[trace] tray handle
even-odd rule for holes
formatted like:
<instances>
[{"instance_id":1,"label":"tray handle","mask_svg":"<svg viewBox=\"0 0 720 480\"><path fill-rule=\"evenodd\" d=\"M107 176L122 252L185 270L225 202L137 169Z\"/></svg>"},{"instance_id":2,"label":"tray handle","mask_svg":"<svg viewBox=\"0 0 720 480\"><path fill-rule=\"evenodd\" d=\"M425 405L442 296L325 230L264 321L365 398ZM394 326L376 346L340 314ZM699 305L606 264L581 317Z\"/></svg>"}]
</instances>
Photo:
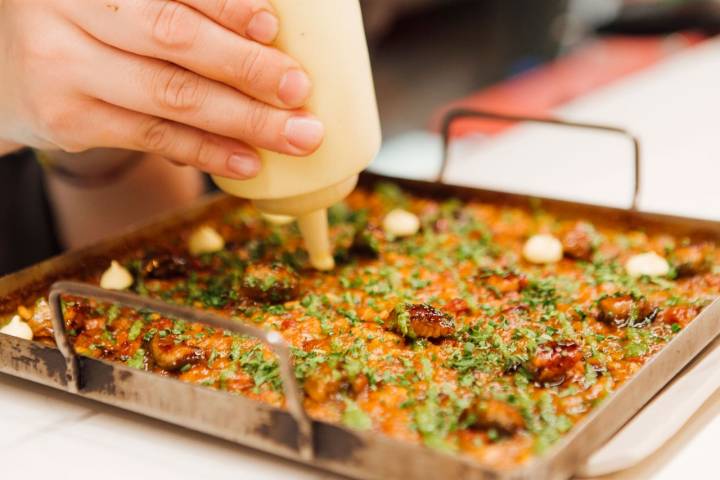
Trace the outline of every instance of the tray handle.
<instances>
[{"instance_id":1,"label":"tray handle","mask_svg":"<svg viewBox=\"0 0 720 480\"><path fill-rule=\"evenodd\" d=\"M227 319L218 315L182 306L169 304L161 301L125 292L107 290L80 282L59 281L52 285L49 296L49 303L51 308L55 342L66 360L68 388L71 393L78 393L82 388L82 378L77 354L67 335L61 301L63 294L94 299L136 309L148 309L167 316L204 324L261 340L271 348L278 357L288 411L298 425L298 448L302 459L310 461L314 456L312 421L308 417L302 404L303 396L295 379L290 347L281 334L275 331L266 331Z\"/></svg>"},{"instance_id":2,"label":"tray handle","mask_svg":"<svg viewBox=\"0 0 720 480\"><path fill-rule=\"evenodd\" d=\"M638 210L638 204L641 182L641 151L639 139L627 130L612 126L568 121L555 118L546 118L522 115L513 115L465 108L451 109L444 117L442 123L443 153L441 167L436 181L443 184L449 164L449 158L452 129L457 121L467 118L480 118L513 122L531 122L574 128L597 130L613 133L624 136L632 142L634 159L634 186L631 207L634 211Z\"/></svg>"}]
</instances>

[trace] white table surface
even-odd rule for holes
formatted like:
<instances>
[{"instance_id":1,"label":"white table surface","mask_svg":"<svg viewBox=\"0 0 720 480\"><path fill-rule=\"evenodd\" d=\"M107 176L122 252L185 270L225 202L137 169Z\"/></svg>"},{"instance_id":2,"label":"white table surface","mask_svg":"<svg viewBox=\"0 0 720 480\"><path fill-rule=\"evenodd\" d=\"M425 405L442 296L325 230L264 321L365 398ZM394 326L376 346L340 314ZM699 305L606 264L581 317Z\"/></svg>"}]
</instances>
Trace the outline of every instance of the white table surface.
<instances>
[{"instance_id":1,"label":"white table surface","mask_svg":"<svg viewBox=\"0 0 720 480\"><path fill-rule=\"evenodd\" d=\"M0 479L125 479L129 478L220 479L337 478L326 474L235 445L0 374ZM720 155L718 146L720 135L720 41L715 41L674 58L657 67L616 84L561 109L559 113L577 120L599 121L627 126L640 135L645 147L643 209L720 219ZM580 135L569 141L557 133L538 127L518 130L491 142L467 141L458 146L450 177L463 182L553 194L562 191L569 197L622 205L629 196L628 169L620 155L628 153L622 143L593 140ZM719 478L716 459L720 436L720 392L714 394L675 438L644 463L612 478L694 479ZM390 142L376 167L389 172L413 172L430 174L435 167L437 139L421 134ZM575 182L577 178L587 178L590 170L591 185ZM571 154L558 157L558 147Z\"/></svg>"}]
</instances>

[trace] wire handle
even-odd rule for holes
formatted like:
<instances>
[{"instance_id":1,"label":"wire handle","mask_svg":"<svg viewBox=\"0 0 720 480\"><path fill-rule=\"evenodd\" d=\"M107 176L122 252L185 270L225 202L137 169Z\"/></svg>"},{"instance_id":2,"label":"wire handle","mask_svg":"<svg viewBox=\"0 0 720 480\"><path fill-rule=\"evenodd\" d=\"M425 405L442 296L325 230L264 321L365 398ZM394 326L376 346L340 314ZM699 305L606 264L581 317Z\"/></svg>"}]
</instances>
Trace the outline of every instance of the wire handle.
<instances>
[{"instance_id":1,"label":"wire handle","mask_svg":"<svg viewBox=\"0 0 720 480\"><path fill-rule=\"evenodd\" d=\"M161 301L125 292L107 290L84 283L61 281L52 285L49 296L49 303L51 307L55 341L66 361L68 387L71 393L77 393L82 389L80 365L77 354L68 337L61 302L63 294L94 299L136 309L149 309L163 315L208 325L213 327L256 338L271 347L279 360L283 389L289 412L298 425L298 448L301 456L305 461L314 459L312 420L308 417L302 404L303 396L295 379L290 347L281 334L275 331L266 331L250 326L235 322L215 314L182 306L169 304Z\"/></svg>"},{"instance_id":2,"label":"wire handle","mask_svg":"<svg viewBox=\"0 0 720 480\"><path fill-rule=\"evenodd\" d=\"M636 136L624 129L612 126L568 121L554 118L545 118L521 115L512 115L486 111L463 108L450 110L445 116L442 123L443 151L442 164L436 181L443 184L449 164L449 158L452 127L459 120L466 118L481 118L515 122L527 122L540 123L565 127L597 130L614 133L625 136L632 142L634 154L634 185L631 210L638 210L638 204L641 182L641 156L640 141Z\"/></svg>"}]
</instances>

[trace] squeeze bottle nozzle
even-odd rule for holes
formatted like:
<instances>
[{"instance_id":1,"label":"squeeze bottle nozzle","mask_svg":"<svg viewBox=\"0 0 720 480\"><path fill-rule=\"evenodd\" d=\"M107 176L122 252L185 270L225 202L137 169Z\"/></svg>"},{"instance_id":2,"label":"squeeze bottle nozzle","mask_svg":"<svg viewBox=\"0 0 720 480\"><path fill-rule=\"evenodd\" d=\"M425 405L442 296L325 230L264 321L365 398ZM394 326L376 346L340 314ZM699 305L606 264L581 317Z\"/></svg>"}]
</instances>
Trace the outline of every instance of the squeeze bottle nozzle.
<instances>
[{"instance_id":1,"label":"squeeze bottle nozzle","mask_svg":"<svg viewBox=\"0 0 720 480\"><path fill-rule=\"evenodd\" d=\"M334 263L328 233L327 208L345 198L355 187L358 175L376 156L381 144L381 130L359 0L271 0L281 25L276 46L300 62L313 82L313 93L306 107L325 124L325 137L323 143L315 153L307 157L295 157L261 150L262 170L256 178L244 181L213 177L219 187L230 194L250 199L263 213L296 216L313 266L322 270L333 269Z\"/></svg>"}]
</instances>

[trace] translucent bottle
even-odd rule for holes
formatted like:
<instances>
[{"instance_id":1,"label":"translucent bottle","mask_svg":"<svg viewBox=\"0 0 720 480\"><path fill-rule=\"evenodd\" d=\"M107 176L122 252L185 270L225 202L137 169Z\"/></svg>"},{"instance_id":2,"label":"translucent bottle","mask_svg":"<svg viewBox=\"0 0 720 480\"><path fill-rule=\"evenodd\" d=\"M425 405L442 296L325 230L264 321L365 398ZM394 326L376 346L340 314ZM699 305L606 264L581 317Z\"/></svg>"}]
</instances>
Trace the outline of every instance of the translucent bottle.
<instances>
[{"instance_id":1,"label":"translucent bottle","mask_svg":"<svg viewBox=\"0 0 720 480\"><path fill-rule=\"evenodd\" d=\"M263 167L257 178L241 181L217 177L213 178L221 189L233 195L250 199L264 213L297 217L312 264L316 269L331 270L334 264L328 236L327 207L345 198L355 187L358 175L375 157L381 145L381 130L359 0L271 0L282 24L276 45L301 63L313 81L313 93L306 108L319 118L325 125L325 139L320 148L312 155L300 158L267 151L260 151Z\"/></svg>"}]
</instances>

